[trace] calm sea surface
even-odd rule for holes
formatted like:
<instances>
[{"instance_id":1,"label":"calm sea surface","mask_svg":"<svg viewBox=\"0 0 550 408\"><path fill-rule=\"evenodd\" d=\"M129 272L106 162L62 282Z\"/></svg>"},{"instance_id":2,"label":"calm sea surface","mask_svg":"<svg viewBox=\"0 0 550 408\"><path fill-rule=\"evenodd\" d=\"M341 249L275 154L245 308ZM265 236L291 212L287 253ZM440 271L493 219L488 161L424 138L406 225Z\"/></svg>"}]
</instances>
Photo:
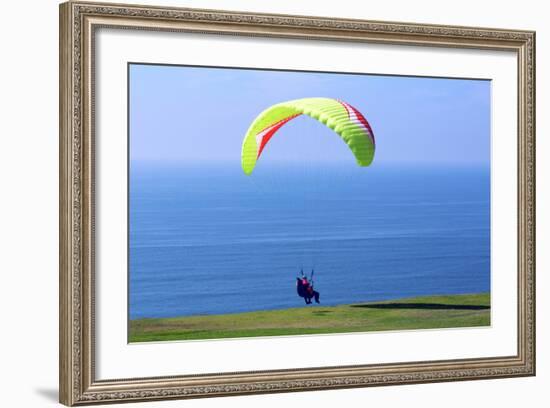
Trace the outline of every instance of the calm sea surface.
<instances>
[{"instance_id":1,"label":"calm sea surface","mask_svg":"<svg viewBox=\"0 0 550 408\"><path fill-rule=\"evenodd\" d=\"M295 278L303 266L305 272L315 267L315 287L321 294L322 304L330 305L434 294L453 294L490 291L490 169L379 167L344 169L335 165L294 169L283 165L258 167L250 178L242 174L239 164L188 166L132 163L130 175L130 206L129 307L130 319L205 314L219 314L302 306L304 302L295 293Z\"/></svg>"}]
</instances>

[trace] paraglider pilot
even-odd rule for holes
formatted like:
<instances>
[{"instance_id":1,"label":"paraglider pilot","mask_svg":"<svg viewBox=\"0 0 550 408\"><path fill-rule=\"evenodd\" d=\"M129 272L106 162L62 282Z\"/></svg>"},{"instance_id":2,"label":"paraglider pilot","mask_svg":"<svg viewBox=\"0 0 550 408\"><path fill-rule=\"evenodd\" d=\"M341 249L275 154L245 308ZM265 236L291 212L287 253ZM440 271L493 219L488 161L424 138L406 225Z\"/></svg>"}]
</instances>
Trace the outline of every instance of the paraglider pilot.
<instances>
[{"instance_id":1,"label":"paraglider pilot","mask_svg":"<svg viewBox=\"0 0 550 408\"><path fill-rule=\"evenodd\" d=\"M297 283L297 292L300 297L303 297L306 304L311 304L313 298L316 303L320 303L320 293L314 290L313 283L308 280L307 276L304 275L302 270L302 276L296 278L297 280L296 285Z\"/></svg>"}]
</instances>

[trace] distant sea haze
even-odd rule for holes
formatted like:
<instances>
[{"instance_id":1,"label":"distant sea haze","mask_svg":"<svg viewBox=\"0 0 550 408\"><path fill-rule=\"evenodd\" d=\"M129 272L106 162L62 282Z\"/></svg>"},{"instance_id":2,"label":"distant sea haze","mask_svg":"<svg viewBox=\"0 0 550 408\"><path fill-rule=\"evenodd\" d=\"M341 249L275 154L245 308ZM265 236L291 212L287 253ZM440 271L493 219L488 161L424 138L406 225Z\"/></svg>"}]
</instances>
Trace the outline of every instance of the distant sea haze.
<instances>
[{"instance_id":1,"label":"distant sea haze","mask_svg":"<svg viewBox=\"0 0 550 408\"><path fill-rule=\"evenodd\" d=\"M130 226L129 257L129 314L131 319L232 313L306 306L296 294L295 282L301 268L309 274L314 267L315 288L321 293L321 304L332 305L393 299L423 295L489 292L490 288L490 172L488 167L402 166L372 166L368 168L337 165L287 166L283 165L259 166L251 176L245 176L238 165L172 165L132 161L130 168L129 213Z\"/></svg>"}]
</instances>

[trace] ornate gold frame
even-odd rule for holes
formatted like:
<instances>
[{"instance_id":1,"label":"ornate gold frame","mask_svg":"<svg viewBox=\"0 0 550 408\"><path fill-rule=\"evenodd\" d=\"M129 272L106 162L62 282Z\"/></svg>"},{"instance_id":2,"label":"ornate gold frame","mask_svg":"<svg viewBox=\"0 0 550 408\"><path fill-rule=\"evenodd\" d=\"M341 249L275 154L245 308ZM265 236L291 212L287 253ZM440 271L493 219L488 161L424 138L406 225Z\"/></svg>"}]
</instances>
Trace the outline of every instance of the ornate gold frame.
<instances>
[{"instance_id":1,"label":"ornate gold frame","mask_svg":"<svg viewBox=\"0 0 550 408\"><path fill-rule=\"evenodd\" d=\"M60 402L69 405L296 391L522 376L535 375L535 32L526 31L354 20L282 15L254 14L237 12L77 2L68 2L60 6L60 332ZM373 365L362 365L223 374L103 380L96 380L94 373L94 192L94 78L93 51L95 29L106 26L120 28L258 36L421 45L514 51L517 55L518 75L518 345L517 355L488 358Z\"/></svg>"}]
</instances>

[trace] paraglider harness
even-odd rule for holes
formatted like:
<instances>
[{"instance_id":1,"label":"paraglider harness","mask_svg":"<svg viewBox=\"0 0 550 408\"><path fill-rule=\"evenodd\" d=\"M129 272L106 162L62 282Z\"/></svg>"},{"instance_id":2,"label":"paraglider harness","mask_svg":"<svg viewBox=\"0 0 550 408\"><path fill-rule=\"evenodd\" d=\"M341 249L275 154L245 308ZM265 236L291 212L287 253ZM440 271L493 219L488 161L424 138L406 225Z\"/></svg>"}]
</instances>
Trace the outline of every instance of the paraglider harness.
<instances>
[{"instance_id":1,"label":"paraglider harness","mask_svg":"<svg viewBox=\"0 0 550 408\"><path fill-rule=\"evenodd\" d=\"M310 300L315 299L315 303L320 303L319 299L320 293L314 290L314 283L313 279L314 275L314 270L312 269L311 275L309 280L301 268L301 276L297 278L297 292L299 296L304 298L306 304L310 304L313 302Z\"/></svg>"}]
</instances>

